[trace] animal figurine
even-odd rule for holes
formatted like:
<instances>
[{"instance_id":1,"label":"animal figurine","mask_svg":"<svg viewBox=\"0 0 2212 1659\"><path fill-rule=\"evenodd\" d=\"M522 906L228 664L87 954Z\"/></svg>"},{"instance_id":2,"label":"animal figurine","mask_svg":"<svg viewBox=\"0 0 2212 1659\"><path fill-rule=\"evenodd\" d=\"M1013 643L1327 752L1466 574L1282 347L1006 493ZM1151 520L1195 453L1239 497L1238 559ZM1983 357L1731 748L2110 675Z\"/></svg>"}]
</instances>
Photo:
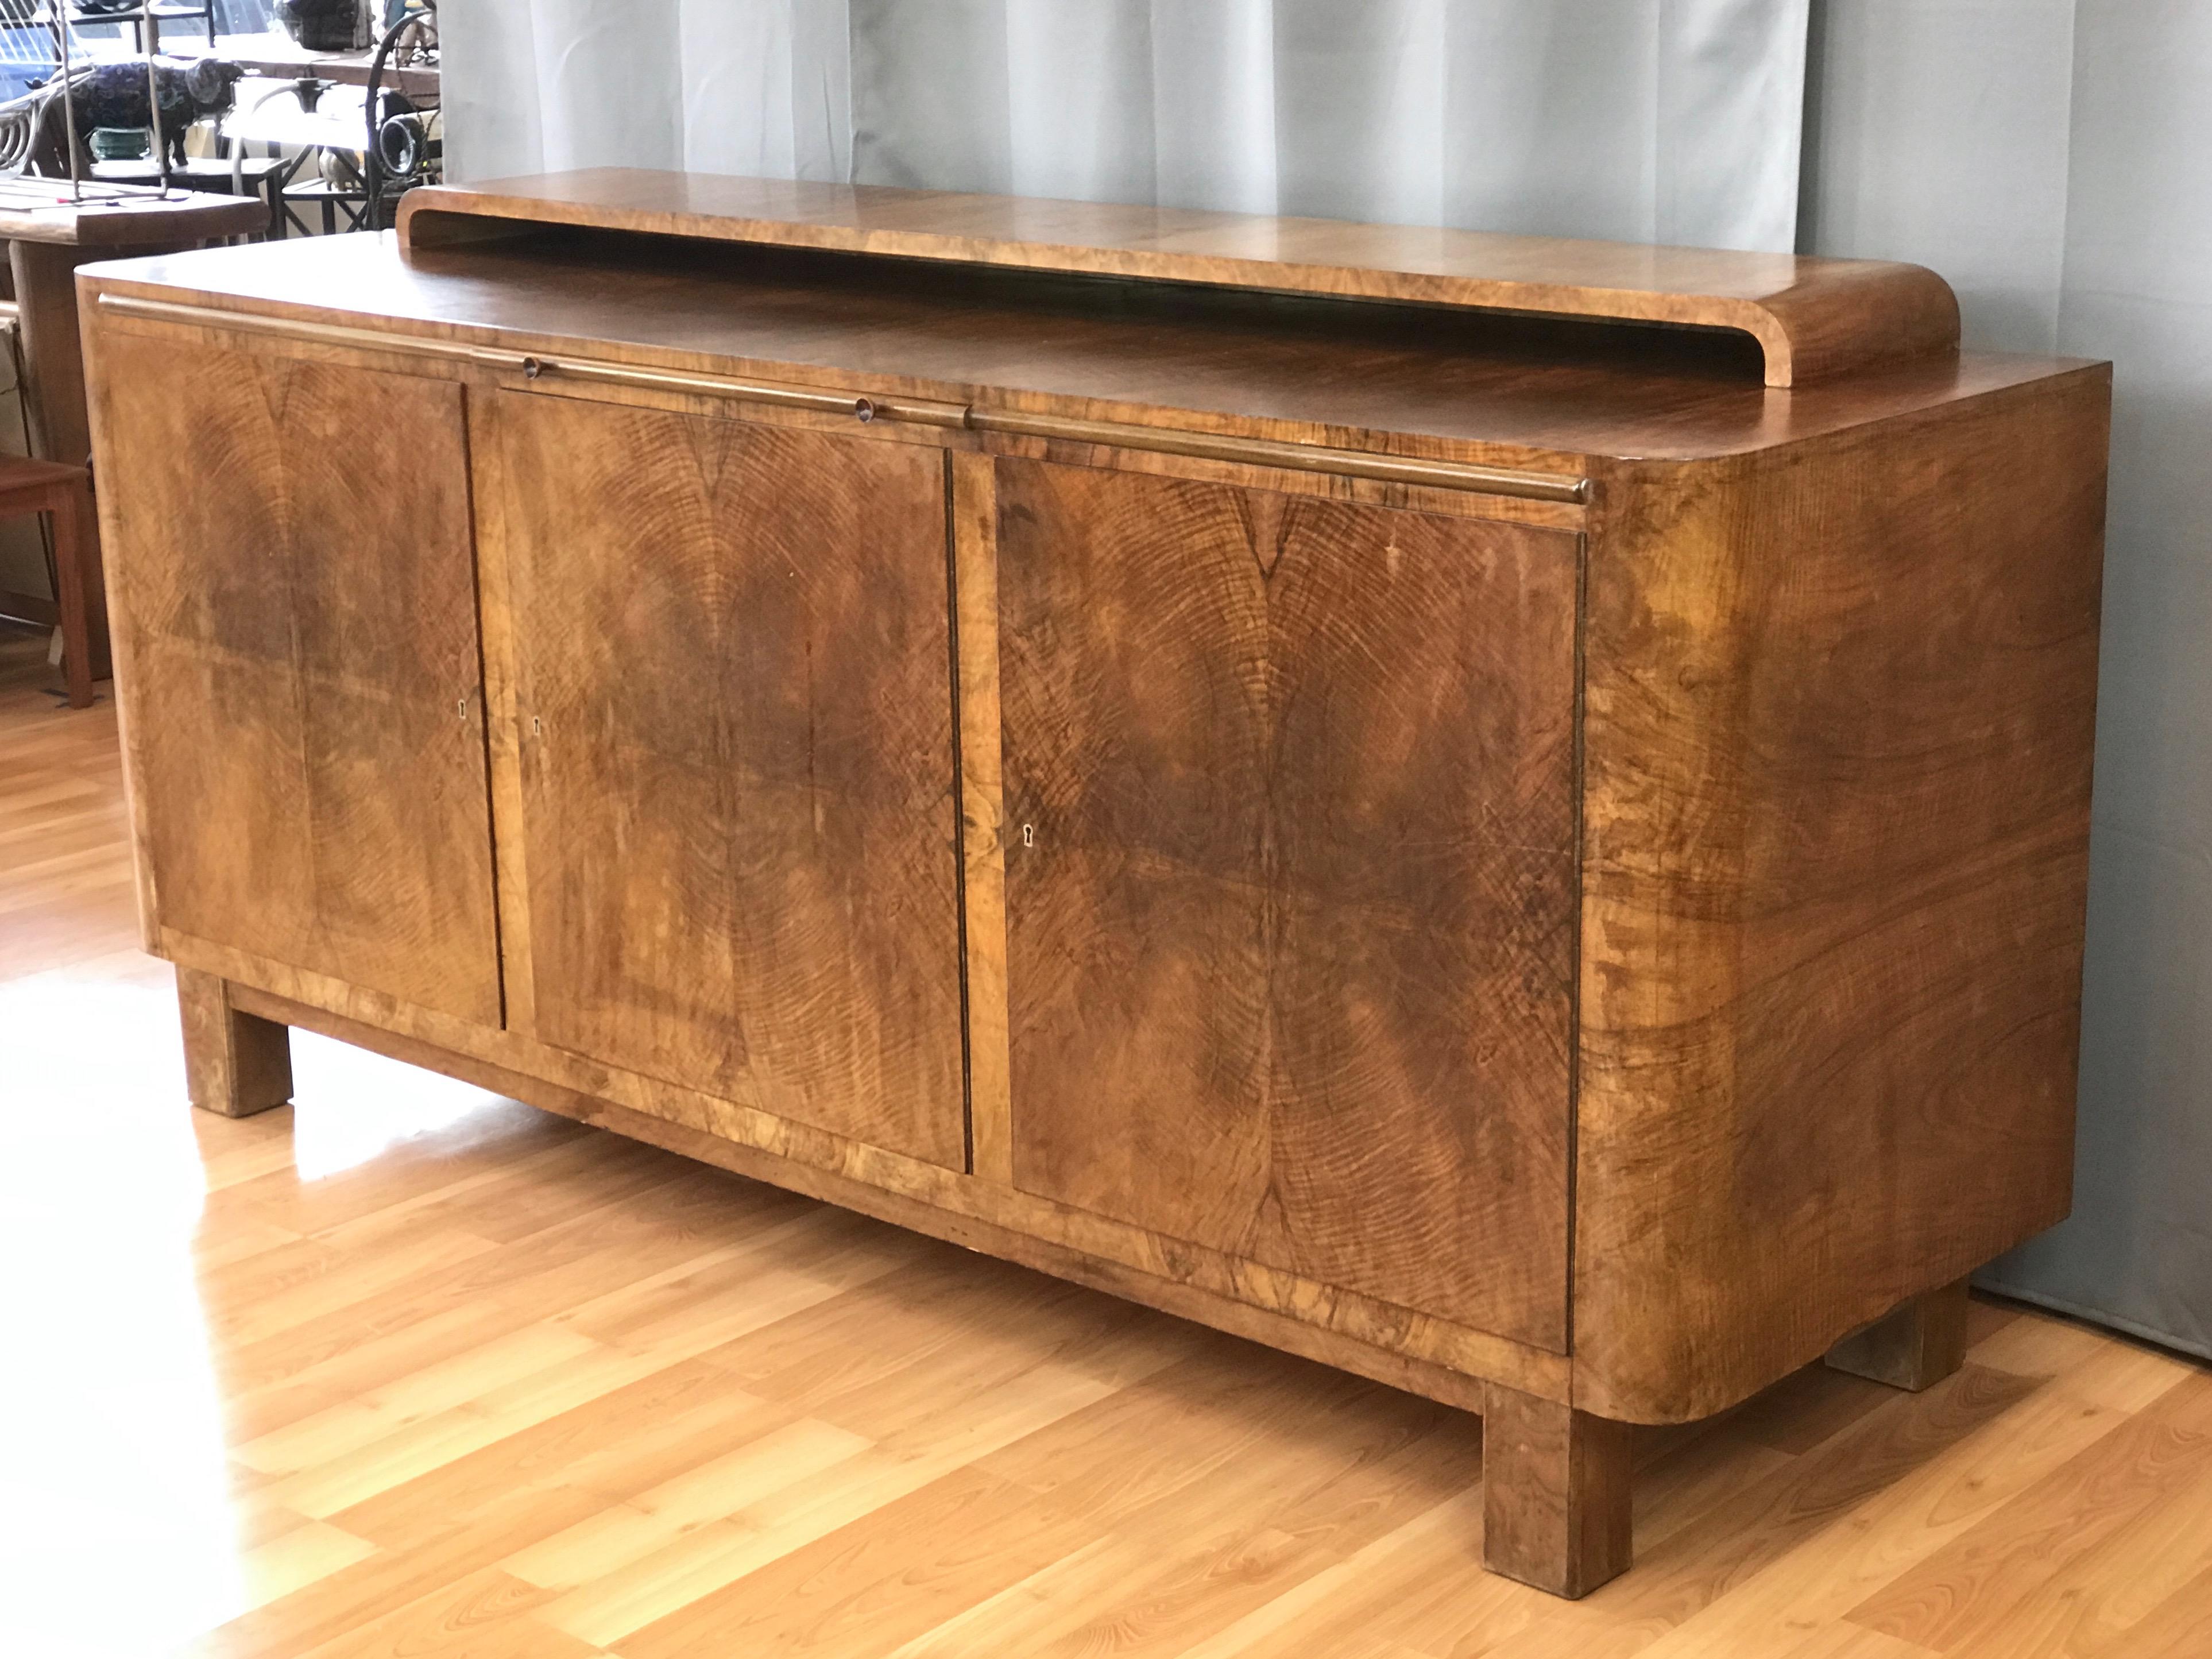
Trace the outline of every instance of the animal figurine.
<instances>
[{"instance_id":1,"label":"animal figurine","mask_svg":"<svg viewBox=\"0 0 2212 1659\"><path fill-rule=\"evenodd\" d=\"M94 128L149 129L152 126L148 72L143 60L125 60L76 69L67 76L82 173L89 177L93 163L88 141ZM0 106L0 171L69 177L68 128L58 77ZM156 60L154 82L158 86L161 136L173 166L183 165L185 131L196 120L228 112L234 104L234 84L244 73L236 64L211 58L181 64Z\"/></svg>"}]
</instances>

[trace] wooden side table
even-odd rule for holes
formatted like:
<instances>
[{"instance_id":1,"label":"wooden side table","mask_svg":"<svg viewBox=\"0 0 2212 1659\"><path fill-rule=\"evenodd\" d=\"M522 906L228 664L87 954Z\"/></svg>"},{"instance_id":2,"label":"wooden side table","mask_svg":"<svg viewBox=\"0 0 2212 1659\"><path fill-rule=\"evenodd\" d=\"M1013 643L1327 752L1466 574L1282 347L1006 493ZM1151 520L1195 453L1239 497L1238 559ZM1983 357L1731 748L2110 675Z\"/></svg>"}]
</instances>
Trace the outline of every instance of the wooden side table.
<instances>
[{"instance_id":1,"label":"wooden side table","mask_svg":"<svg viewBox=\"0 0 2212 1659\"><path fill-rule=\"evenodd\" d=\"M103 566L96 516L86 490L91 450L75 277L78 265L102 258L173 252L265 229L267 206L258 199L172 191L165 198L155 191L88 185L85 200L74 200L69 181L26 176L0 180L0 240L5 240L21 318L25 375L23 389L35 453L72 470L78 480L83 572L83 647L79 654L91 680L107 677L110 670Z\"/></svg>"},{"instance_id":2,"label":"wooden side table","mask_svg":"<svg viewBox=\"0 0 2212 1659\"><path fill-rule=\"evenodd\" d=\"M87 468L32 459L0 456L0 520L31 514L48 514L52 523L57 608L63 635L64 673L70 706L81 708L92 704L94 676L90 633L91 519L83 509L88 482Z\"/></svg>"}]
</instances>

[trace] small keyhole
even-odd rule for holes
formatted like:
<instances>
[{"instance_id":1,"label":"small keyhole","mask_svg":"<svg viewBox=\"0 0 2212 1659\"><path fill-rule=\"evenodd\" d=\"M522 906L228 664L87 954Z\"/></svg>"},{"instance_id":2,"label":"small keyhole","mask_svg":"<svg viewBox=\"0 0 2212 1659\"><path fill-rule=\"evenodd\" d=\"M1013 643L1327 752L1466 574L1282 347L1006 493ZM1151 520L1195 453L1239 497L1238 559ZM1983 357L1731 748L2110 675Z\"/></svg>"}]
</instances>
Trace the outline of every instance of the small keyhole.
<instances>
[{"instance_id":1,"label":"small keyhole","mask_svg":"<svg viewBox=\"0 0 2212 1659\"><path fill-rule=\"evenodd\" d=\"M538 717L533 716L532 720L532 730L533 735L542 734L542 721Z\"/></svg>"},{"instance_id":2,"label":"small keyhole","mask_svg":"<svg viewBox=\"0 0 2212 1659\"><path fill-rule=\"evenodd\" d=\"M1024 847L1034 847L1034 830L1033 825L1024 823L1022 828L1022 841Z\"/></svg>"},{"instance_id":3,"label":"small keyhole","mask_svg":"<svg viewBox=\"0 0 2212 1659\"><path fill-rule=\"evenodd\" d=\"M467 716L466 698L457 699L457 715L465 722Z\"/></svg>"}]
</instances>

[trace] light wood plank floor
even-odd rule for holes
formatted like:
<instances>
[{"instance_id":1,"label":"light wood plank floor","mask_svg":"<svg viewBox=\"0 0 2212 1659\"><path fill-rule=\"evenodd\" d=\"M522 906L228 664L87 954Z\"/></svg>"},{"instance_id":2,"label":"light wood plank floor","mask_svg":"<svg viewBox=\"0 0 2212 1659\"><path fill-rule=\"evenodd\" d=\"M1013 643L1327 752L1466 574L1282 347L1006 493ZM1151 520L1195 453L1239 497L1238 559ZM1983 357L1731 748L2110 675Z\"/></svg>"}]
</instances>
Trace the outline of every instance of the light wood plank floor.
<instances>
[{"instance_id":1,"label":"light wood plank floor","mask_svg":"<svg viewBox=\"0 0 2212 1659\"><path fill-rule=\"evenodd\" d=\"M1968 1368L1919 1398L1812 1369L1712 1425L1647 1437L1634 1572L1581 1604L1565 1605L1480 1571L1480 1425L1452 1412L748 1182L315 1038L299 1038L296 1107L237 1123L185 1109L167 969L136 953L111 705L74 714L57 707L33 641L0 635L0 1655L569 1659L575 1656L1184 1656L1186 1659L1919 1659L1927 1655L2164 1659L2212 1655L2212 1373L2173 1358L2039 1315L1979 1304Z\"/></svg>"}]
</instances>

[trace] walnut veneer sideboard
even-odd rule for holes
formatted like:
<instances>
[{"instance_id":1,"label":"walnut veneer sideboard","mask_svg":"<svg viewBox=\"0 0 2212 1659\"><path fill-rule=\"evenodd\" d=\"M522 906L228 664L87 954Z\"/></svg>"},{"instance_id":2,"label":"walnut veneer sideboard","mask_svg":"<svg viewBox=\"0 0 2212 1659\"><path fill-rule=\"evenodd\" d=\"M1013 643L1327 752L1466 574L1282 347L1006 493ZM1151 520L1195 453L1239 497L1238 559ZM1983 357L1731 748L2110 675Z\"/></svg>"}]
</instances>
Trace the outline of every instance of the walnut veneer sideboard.
<instances>
[{"instance_id":1,"label":"walnut veneer sideboard","mask_svg":"<svg viewBox=\"0 0 2212 1659\"><path fill-rule=\"evenodd\" d=\"M1817 1358L1918 1387L1958 1364L1966 1274L2068 1210L2110 377L2103 364L1960 353L1949 289L1912 267L644 173L599 172L410 194L401 230L104 264L82 276L144 931L179 971L194 1099L241 1113L287 1097L286 1026L325 1032L792 1188L1482 1413L1490 1565L1577 1595L1628 1565L1628 1425L1708 1416Z\"/></svg>"}]
</instances>

